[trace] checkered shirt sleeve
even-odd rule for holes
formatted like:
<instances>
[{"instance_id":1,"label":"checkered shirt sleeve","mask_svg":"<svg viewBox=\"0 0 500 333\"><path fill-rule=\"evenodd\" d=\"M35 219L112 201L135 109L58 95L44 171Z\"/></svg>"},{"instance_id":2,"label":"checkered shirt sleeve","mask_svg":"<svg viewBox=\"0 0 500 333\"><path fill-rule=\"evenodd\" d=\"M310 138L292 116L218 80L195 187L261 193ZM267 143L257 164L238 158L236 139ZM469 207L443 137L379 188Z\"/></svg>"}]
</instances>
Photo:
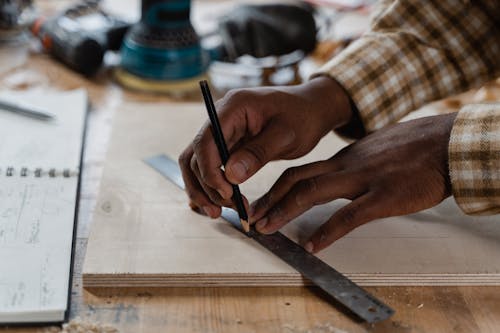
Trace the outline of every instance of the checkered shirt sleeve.
<instances>
[{"instance_id":1,"label":"checkered shirt sleeve","mask_svg":"<svg viewBox=\"0 0 500 333\"><path fill-rule=\"evenodd\" d=\"M483 104L467 105L460 110L455 120L451 134L449 148L449 166L454 198L463 211L468 214L475 215L500 214L500 104L495 102L490 104Z\"/></svg>"},{"instance_id":2,"label":"checkered shirt sleeve","mask_svg":"<svg viewBox=\"0 0 500 333\"><path fill-rule=\"evenodd\" d=\"M395 122L408 113L429 102L473 88L500 76L500 0L381 0L374 14L370 30L312 76L328 75L340 83L349 94L359 113L359 119L368 133ZM449 166L454 197L464 212L470 214L494 214L500 212L500 104L494 105L470 105L460 111L453 128L449 146Z\"/></svg>"},{"instance_id":3,"label":"checkered shirt sleeve","mask_svg":"<svg viewBox=\"0 0 500 333\"><path fill-rule=\"evenodd\" d=\"M500 3L496 0L441 0L437 1L425 0L396 0L382 2L375 15L369 31L334 58L312 76L327 75L331 76L344 87L351 97L357 108L366 131L371 132L395 122L411 111L429 102L476 87L500 75Z\"/></svg>"}]
</instances>

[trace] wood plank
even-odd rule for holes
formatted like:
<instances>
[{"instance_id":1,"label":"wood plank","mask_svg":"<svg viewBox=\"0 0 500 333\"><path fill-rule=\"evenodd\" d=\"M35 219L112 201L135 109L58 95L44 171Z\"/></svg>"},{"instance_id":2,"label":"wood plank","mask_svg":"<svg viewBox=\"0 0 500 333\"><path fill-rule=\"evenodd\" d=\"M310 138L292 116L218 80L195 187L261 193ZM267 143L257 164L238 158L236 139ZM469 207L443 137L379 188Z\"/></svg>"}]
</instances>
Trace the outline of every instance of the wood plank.
<instances>
[{"instance_id":1,"label":"wood plank","mask_svg":"<svg viewBox=\"0 0 500 333\"><path fill-rule=\"evenodd\" d=\"M202 105L197 103L162 103L148 104L123 103L116 115L99 197L97 203L83 273L84 285L91 287L130 286L168 287L172 286L273 286L277 285L292 286L302 285L306 282L298 273L251 240L240 234L223 220L212 221L189 210L184 193L144 163L142 159L161 153L176 157L193 137L205 120L205 112ZM500 224L494 223L499 217L468 217L461 213L451 199L433 209L407 216L385 219L362 226L319 254L320 258L362 285L500 285L500 262L496 259L500 249ZM270 164L242 186L242 190L251 200L261 196L287 167L328 158L347 144L332 134L324 138L315 150L305 157L295 161L283 161ZM313 209L286 226L282 231L299 244L346 201L339 200Z\"/></svg>"}]
</instances>

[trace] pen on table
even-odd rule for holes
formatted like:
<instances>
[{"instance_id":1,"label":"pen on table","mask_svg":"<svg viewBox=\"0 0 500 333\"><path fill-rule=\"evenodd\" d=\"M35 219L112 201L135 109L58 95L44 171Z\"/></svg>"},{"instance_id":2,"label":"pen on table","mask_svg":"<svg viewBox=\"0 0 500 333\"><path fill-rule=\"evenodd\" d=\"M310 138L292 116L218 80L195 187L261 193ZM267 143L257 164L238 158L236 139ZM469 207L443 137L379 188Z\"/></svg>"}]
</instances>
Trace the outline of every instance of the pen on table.
<instances>
[{"instance_id":1,"label":"pen on table","mask_svg":"<svg viewBox=\"0 0 500 333\"><path fill-rule=\"evenodd\" d=\"M211 124L213 137L219 152L224 167L229 158L229 152L226 145L213 101L207 81L204 80L199 82ZM238 185L232 184L233 192L233 200L237 208L238 213L243 230L248 233L250 230L250 226L240 190Z\"/></svg>"},{"instance_id":2,"label":"pen on table","mask_svg":"<svg viewBox=\"0 0 500 333\"><path fill-rule=\"evenodd\" d=\"M13 101L5 100L0 99L0 110L8 111L12 112L26 116L42 120L54 120L56 116L44 110L32 106L14 102Z\"/></svg>"}]
</instances>

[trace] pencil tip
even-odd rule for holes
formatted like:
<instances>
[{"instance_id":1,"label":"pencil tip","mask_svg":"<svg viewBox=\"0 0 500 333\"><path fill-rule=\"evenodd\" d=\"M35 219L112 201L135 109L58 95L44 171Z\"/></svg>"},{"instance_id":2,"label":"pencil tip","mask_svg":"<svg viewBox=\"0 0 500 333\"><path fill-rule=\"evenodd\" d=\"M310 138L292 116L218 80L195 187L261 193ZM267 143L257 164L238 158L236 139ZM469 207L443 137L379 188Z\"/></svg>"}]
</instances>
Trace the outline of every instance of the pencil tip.
<instances>
[{"instance_id":1,"label":"pencil tip","mask_svg":"<svg viewBox=\"0 0 500 333\"><path fill-rule=\"evenodd\" d=\"M250 231L250 225L248 221L243 219L240 219L240 222L244 231L247 233Z\"/></svg>"}]
</instances>

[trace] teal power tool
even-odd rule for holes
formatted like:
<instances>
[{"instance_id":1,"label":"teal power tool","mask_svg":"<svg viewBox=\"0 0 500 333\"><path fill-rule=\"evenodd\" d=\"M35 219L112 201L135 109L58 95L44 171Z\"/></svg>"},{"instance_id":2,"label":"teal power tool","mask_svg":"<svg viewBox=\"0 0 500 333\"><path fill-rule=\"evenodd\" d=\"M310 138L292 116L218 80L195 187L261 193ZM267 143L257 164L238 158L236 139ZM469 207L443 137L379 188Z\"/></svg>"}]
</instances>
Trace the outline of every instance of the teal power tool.
<instances>
[{"instance_id":1,"label":"teal power tool","mask_svg":"<svg viewBox=\"0 0 500 333\"><path fill-rule=\"evenodd\" d=\"M219 19L216 31L204 36L201 42L190 21L191 0L142 0L142 12L140 21L131 27L126 35L121 48L121 66L115 71L117 80L123 85L135 90L180 95L197 91L198 81L203 80L210 61L236 62L239 56L248 55L258 58L270 56L282 56L299 49L306 54L316 46L316 27L312 7L298 4L240 5ZM207 40L215 36L218 42L205 49L200 44L207 46Z\"/></svg>"},{"instance_id":2,"label":"teal power tool","mask_svg":"<svg viewBox=\"0 0 500 333\"><path fill-rule=\"evenodd\" d=\"M134 90L162 93L181 94L188 93L197 89L198 81L204 78L210 61L208 53L203 50L200 44L200 40L190 21L191 0L142 0L142 9L140 22L134 24L126 35L121 48L121 65L115 72L117 80L123 85Z\"/></svg>"}]
</instances>

